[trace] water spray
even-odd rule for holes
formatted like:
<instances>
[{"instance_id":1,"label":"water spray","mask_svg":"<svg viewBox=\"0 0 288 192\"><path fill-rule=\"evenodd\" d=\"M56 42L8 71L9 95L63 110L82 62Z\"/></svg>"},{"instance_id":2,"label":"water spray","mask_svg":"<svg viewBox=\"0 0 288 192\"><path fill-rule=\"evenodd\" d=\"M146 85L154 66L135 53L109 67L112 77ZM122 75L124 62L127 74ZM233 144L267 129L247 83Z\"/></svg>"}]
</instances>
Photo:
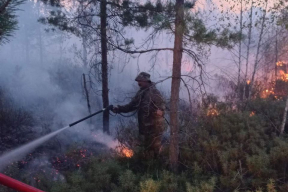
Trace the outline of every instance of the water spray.
<instances>
[{"instance_id":1,"label":"water spray","mask_svg":"<svg viewBox=\"0 0 288 192\"><path fill-rule=\"evenodd\" d=\"M101 110L89 115L62 128L30 142L11 151L0 156L0 171L2 171L5 167L11 163L11 161L17 161L19 160L28 153L34 149L50 139L56 135L70 127L71 127L81 122L94 116L107 110L111 110L113 109L113 105L111 105ZM0 173L0 184L4 185L11 188L15 189L21 192L41 192L40 190L36 189L29 188L29 186L11 178Z\"/></svg>"}]
</instances>

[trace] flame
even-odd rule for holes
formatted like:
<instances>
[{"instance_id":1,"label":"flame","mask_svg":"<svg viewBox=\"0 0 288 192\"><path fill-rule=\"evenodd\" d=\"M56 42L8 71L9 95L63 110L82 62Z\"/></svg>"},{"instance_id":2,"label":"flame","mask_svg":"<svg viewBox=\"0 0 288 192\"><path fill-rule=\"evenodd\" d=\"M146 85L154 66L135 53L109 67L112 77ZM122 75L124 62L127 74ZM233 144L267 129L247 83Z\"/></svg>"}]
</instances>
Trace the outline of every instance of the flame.
<instances>
[{"instance_id":1,"label":"flame","mask_svg":"<svg viewBox=\"0 0 288 192\"><path fill-rule=\"evenodd\" d=\"M280 75L280 78L284 81L288 81L288 74L286 73L282 70L279 71Z\"/></svg>"},{"instance_id":2,"label":"flame","mask_svg":"<svg viewBox=\"0 0 288 192\"><path fill-rule=\"evenodd\" d=\"M124 156L128 158L131 158L133 155L134 154L132 150L127 148L123 148L121 151Z\"/></svg>"},{"instance_id":3,"label":"flame","mask_svg":"<svg viewBox=\"0 0 288 192\"><path fill-rule=\"evenodd\" d=\"M272 90L267 89L263 90L263 93L261 94L261 98L267 98L268 96L272 94L273 96L275 94L273 90L273 87Z\"/></svg>"},{"instance_id":4,"label":"flame","mask_svg":"<svg viewBox=\"0 0 288 192\"><path fill-rule=\"evenodd\" d=\"M283 62L281 61L279 61L275 63L277 64L275 65L279 66L283 66Z\"/></svg>"},{"instance_id":5,"label":"flame","mask_svg":"<svg viewBox=\"0 0 288 192\"><path fill-rule=\"evenodd\" d=\"M252 111L249 116L251 117L255 115L255 113L256 112Z\"/></svg>"},{"instance_id":6,"label":"flame","mask_svg":"<svg viewBox=\"0 0 288 192\"><path fill-rule=\"evenodd\" d=\"M218 113L217 109L211 108L213 109L208 109L207 116L218 116L219 115L219 111Z\"/></svg>"},{"instance_id":7,"label":"flame","mask_svg":"<svg viewBox=\"0 0 288 192\"><path fill-rule=\"evenodd\" d=\"M247 84L249 85L251 81L249 80L247 80Z\"/></svg>"}]
</instances>

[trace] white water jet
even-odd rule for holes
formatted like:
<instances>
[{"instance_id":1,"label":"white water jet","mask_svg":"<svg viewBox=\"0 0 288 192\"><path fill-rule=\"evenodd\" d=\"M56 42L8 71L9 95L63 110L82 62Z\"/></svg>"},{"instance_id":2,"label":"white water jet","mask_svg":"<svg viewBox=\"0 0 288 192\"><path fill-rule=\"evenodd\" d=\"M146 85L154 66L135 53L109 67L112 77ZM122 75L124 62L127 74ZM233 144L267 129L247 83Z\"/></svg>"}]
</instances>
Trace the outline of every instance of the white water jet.
<instances>
[{"instance_id":1,"label":"white water jet","mask_svg":"<svg viewBox=\"0 0 288 192\"><path fill-rule=\"evenodd\" d=\"M42 144L56 135L61 132L70 127L69 125L67 126L62 128L58 130L39 138L28 143L15 149L0 156L0 172L7 166L11 163L19 160L22 158L34 149Z\"/></svg>"}]
</instances>

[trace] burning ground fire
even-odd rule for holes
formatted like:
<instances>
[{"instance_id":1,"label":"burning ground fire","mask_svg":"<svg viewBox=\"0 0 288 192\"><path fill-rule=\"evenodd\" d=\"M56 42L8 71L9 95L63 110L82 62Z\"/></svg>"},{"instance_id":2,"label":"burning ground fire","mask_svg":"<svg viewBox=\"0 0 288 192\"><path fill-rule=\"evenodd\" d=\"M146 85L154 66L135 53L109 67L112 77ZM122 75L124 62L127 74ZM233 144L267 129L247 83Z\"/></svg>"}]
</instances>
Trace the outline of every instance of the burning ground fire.
<instances>
[{"instance_id":1,"label":"burning ground fire","mask_svg":"<svg viewBox=\"0 0 288 192\"><path fill-rule=\"evenodd\" d=\"M287 71L287 65L286 63L282 61L278 61L276 64L277 67L279 67L278 71L279 71L278 79L280 79L284 81L288 81L288 73L286 73Z\"/></svg>"},{"instance_id":2,"label":"burning ground fire","mask_svg":"<svg viewBox=\"0 0 288 192\"><path fill-rule=\"evenodd\" d=\"M128 158L131 158L133 155L134 154L132 150L126 147L122 149L121 152L123 155L124 156Z\"/></svg>"},{"instance_id":3,"label":"burning ground fire","mask_svg":"<svg viewBox=\"0 0 288 192\"><path fill-rule=\"evenodd\" d=\"M218 116L220 114L217 109L213 108L209 109L208 108L207 115L208 116Z\"/></svg>"},{"instance_id":4,"label":"burning ground fire","mask_svg":"<svg viewBox=\"0 0 288 192\"><path fill-rule=\"evenodd\" d=\"M281 80L286 81L288 81L288 74L286 73L282 70L279 71Z\"/></svg>"},{"instance_id":5,"label":"burning ground fire","mask_svg":"<svg viewBox=\"0 0 288 192\"><path fill-rule=\"evenodd\" d=\"M115 140L111 137L107 135L102 133L103 132L96 132L98 133L94 133L93 136L96 141L105 145L110 148L115 150L119 155L125 157L130 158L134 155L133 150L130 149L126 146L122 144L117 140Z\"/></svg>"},{"instance_id":6,"label":"burning ground fire","mask_svg":"<svg viewBox=\"0 0 288 192\"><path fill-rule=\"evenodd\" d=\"M283 61L280 61L276 62L276 64L277 68L275 69L276 71L276 73L274 77L274 71L270 81L264 80L266 81L258 84L259 88L258 90L261 98L266 98L270 97L278 100L280 99L287 94L287 90L288 74L288 63ZM248 86L250 84L250 80L248 80L247 83ZM255 83L257 84L257 80Z\"/></svg>"},{"instance_id":7,"label":"burning ground fire","mask_svg":"<svg viewBox=\"0 0 288 192\"><path fill-rule=\"evenodd\" d=\"M279 61L275 64L278 66L283 66L284 62L283 61Z\"/></svg>"},{"instance_id":8,"label":"burning ground fire","mask_svg":"<svg viewBox=\"0 0 288 192\"><path fill-rule=\"evenodd\" d=\"M72 150L65 154L59 154L53 157L45 159L36 159L31 152L26 159L17 163L11 162L8 166L11 170L12 168L19 169L19 165L26 167L33 165L30 172L31 177L36 183L40 183L43 176L48 177L54 180L61 180L64 178L61 174L61 172L76 168L79 169L88 162L91 158L98 154L97 152L95 155L95 150L91 149L86 149L82 147ZM128 158L133 158L134 152L130 148L109 136L101 132L97 133L90 134L95 142L101 143L105 145L109 148L113 150L117 156ZM7 175L12 176L10 172L3 172ZM29 165L28 159L33 161L31 165ZM40 155L46 155L45 153Z\"/></svg>"},{"instance_id":9,"label":"burning ground fire","mask_svg":"<svg viewBox=\"0 0 288 192\"><path fill-rule=\"evenodd\" d=\"M256 112L252 111L249 116L251 117L255 115L255 113Z\"/></svg>"}]
</instances>

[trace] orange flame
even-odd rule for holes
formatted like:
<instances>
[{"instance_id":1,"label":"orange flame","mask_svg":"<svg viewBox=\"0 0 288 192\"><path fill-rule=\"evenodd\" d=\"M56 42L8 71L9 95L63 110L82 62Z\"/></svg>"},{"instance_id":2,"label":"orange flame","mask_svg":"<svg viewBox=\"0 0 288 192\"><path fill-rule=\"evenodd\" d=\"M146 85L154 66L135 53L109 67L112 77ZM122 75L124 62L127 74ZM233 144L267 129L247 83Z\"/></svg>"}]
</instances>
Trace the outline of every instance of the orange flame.
<instances>
[{"instance_id":1,"label":"orange flame","mask_svg":"<svg viewBox=\"0 0 288 192\"><path fill-rule=\"evenodd\" d=\"M283 62L281 61L279 61L275 64L278 66L283 66Z\"/></svg>"},{"instance_id":2,"label":"orange flame","mask_svg":"<svg viewBox=\"0 0 288 192\"><path fill-rule=\"evenodd\" d=\"M213 109L209 109L207 113L207 116L218 116L219 115L219 111L218 113L217 109L211 108Z\"/></svg>"},{"instance_id":3,"label":"orange flame","mask_svg":"<svg viewBox=\"0 0 288 192\"><path fill-rule=\"evenodd\" d=\"M124 156L128 158L131 158L133 155L134 154L132 150L127 148L123 148L121 151Z\"/></svg>"},{"instance_id":4,"label":"orange flame","mask_svg":"<svg viewBox=\"0 0 288 192\"><path fill-rule=\"evenodd\" d=\"M251 117L255 115L255 113L256 112L252 111L249 116Z\"/></svg>"},{"instance_id":5,"label":"orange flame","mask_svg":"<svg viewBox=\"0 0 288 192\"><path fill-rule=\"evenodd\" d=\"M283 71L284 70L280 70L279 72L282 80L284 81L288 81L288 74Z\"/></svg>"},{"instance_id":6,"label":"orange flame","mask_svg":"<svg viewBox=\"0 0 288 192\"><path fill-rule=\"evenodd\" d=\"M251 81L249 80L247 80L247 84L249 85Z\"/></svg>"}]
</instances>

